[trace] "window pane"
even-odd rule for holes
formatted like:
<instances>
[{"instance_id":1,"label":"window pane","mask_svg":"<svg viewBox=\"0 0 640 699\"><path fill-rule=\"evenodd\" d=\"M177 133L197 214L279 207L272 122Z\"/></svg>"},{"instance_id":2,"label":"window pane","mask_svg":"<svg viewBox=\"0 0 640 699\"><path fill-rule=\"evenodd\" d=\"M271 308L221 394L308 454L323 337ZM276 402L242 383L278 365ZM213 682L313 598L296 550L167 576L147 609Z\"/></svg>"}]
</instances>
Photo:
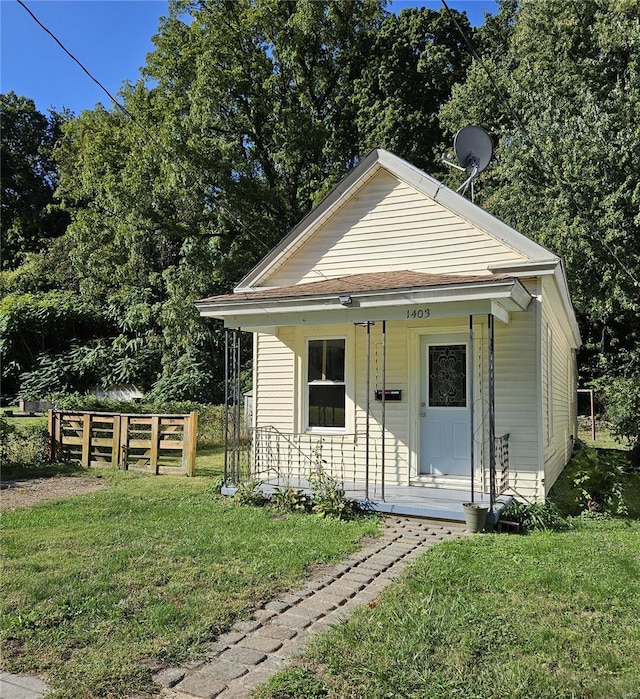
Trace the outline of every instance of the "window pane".
<instances>
[{"instance_id":1,"label":"window pane","mask_svg":"<svg viewBox=\"0 0 640 699\"><path fill-rule=\"evenodd\" d=\"M326 359L325 380L344 382L345 350L345 343L344 339L335 339L333 340L326 340Z\"/></svg>"},{"instance_id":2,"label":"window pane","mask_svg":"<svg viewBox=\"0 0 640 699\"><path fill-rule=\"evenodd\" d=\"M444 346L429 346L429 407L466 407L466 345L446 345Z\"/></svg>"},{"instance_id":3,"label":"window pane","mask_svg":"<svg viewBox=\"0 0 640 699\"><path fill-rule=\"evenodd\" d=\"M308 381L322 380L323 376L322 370L323 360L324 340L310 340L308 346Z\"/></svg>"},{"instance_id":4,"label":"window pane","mask_svg":"<svg viewBox=\"0 0 640 699\"><path fill-rule=\"evenodd\" d=\"M345 385L320 385L316 384L309 386L309 427L345 427Z\"/></svg>"}]
</instances>

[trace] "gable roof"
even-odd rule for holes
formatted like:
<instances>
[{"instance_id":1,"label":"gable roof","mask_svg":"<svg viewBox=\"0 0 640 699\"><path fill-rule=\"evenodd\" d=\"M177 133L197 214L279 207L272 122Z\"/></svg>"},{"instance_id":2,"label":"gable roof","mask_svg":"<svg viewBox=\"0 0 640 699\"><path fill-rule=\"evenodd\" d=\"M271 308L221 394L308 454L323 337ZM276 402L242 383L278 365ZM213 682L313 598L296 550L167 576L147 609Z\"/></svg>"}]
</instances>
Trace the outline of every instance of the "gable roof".
<instances>
[{"instance_id":1,"label":"gable roof","mask_svg":"<svg viewBox=\"0 0 640 699\"><path fill-rule=\"evenodd\" d=\"M511 285L508 294L520 293L521 285L512 286L519 278L553 276L576 348L581 344L580 334L569 293L566 276L561 258L493 216L411 164L383 149L377 149L370 153L272 250L238 283L232 296L216 297L201 300L197 304L201 314L222 317L230 312L229 303L236 308L258 303L266 309L281 299L297 299L296 304L317 305L312 299L327 298L333 294L334 282L342 287L339 293L396 294L409 287L412 293L433 296L435 288L461 288L470 297L470 287L488 289L492 284ZM325 278L323 282L314 282L298 277L299 281L287 281L286 275L278 280L278 275L296 253L348 203L359 196L365 186L379 173L386 173L407 188L412 188L435 206L447 211L464 223L513 253L511 259L505 258L487 264L483 271L474 272L465 288L462 275L428 274L436 270L407 271L398 260L394 271L384 272L379 270L347 277L335 270L326 277L320 270L309 270ZM385 281L392 278L406 279L409 274L422 275L422 281L408 287ZM430 284L427 280L428 276L441 278L441 283ZM365 276L373 287L359 288ZM494 275L485 280L476 275L487 273ZM444 280L448 275L452 281Z\"/></svg>"},{"instance_id":2,"label":"gable roof","mask_svg":"<svg viewBox=\"0 0 640 699\"><path fill-rule=\"evenodd\" d=\"M279 244L246 275L236 287L236 292L260 287L269 276L289 259L338 209L354 192L382 169L389 173L466 221L517 252L532 263L526 270L529 275L535 274L537 263L557 264L561 259L548 250L491 215L462 196L402 159L383 149L377 149L368 154Z\"/></svg>"}]
</instances>

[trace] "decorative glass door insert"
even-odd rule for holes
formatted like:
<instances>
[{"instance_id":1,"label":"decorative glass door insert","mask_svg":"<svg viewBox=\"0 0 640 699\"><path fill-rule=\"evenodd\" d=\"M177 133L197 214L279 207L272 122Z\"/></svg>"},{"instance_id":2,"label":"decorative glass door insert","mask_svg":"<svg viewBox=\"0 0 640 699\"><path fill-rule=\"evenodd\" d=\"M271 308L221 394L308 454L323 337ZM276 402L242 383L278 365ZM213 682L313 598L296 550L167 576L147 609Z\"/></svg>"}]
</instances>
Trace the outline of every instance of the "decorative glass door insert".
<instances>
[{"instance_id":1,"label":"decorative glass door insert","mask_svg":"<svg viewBox=\"0 0 640 699\"><path fill-rule=\"evenodd\" d=\"M467 403L467 370L466 345L429 345L429 407L442 407L465 408Z\"/></svg>"}]
</instances>

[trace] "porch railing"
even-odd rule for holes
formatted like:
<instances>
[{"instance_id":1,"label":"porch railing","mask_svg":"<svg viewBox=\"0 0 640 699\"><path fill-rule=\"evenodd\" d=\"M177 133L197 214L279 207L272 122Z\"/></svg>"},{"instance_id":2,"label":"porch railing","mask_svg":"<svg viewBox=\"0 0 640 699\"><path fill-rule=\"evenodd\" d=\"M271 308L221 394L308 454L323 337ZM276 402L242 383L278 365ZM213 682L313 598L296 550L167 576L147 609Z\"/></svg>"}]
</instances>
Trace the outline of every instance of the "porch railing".
<instances>
[{"instance_id":1,"label":"porch railing","mask_svg":"<svg viewBox=\"0 0 640 699\"><path fill-rule=\"evenodd\" d=\"M297 487L305 487L312 472L321 468L342 484L363 480L364 466L362 454L356 454L356 440L353 434L322 436L304 433L285 433L271 426L252 429L247 435L247 439L238 444L230 456L228 473L224 475L227 483L232 484L247 478L254 478L265 482L276 481L280 484L291 484ZM381 477L379 465L375 458L370 476L372 481ZM376 438L371 444L372 451L380 449Z\"/></svg>"},{"instance_id":2,"label":"porch railing","mask_svg":"<svg viewBox=\"0 0 640 699\"><path fill-rule=\"evenodd\" d=\"M313 471L321 468L342 484L364 482L365 468L362 446L352 434L325 436L302 433L284 433L272 426L266 426L243 432L243 438L236 441L229 455L229 468L225 476L226 484L232 485L249 478L281 485L292 485L296 487L306 487ZM509 488L509 434L495 438L495 494L500 495ZM375 490L382 480L382 467L379 461L380 441L376 438L371 440L371 456L370 483Z\"/></svg>"},{"instance_id":3,"label":"porch railing","mask_svg":"<svg viewBox=\"0 0 640 699\"><path fill-rule=\"evenodd\" d=\"M501 495L508 489L509 485L509 434L495 438L495 462L496 466L495 471L495 489L496 495Z\"/></svg>"}]
</instances>

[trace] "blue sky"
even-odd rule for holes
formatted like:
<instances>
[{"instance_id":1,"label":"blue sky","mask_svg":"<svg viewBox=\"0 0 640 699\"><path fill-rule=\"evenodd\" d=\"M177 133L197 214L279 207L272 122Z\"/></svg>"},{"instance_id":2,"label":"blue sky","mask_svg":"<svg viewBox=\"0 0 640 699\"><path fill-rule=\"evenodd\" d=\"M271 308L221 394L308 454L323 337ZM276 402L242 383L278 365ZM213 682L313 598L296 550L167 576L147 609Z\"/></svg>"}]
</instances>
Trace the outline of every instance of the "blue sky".
<instances>
[{"instance_id":1,"label":"blue sky","mask_svg":"<svg viewBox=\"0 0 640 699\"><path fill-rule=\"evenodd\" d=\"M167 14L168 0L22 0L32 12L99 81L115 96L125 81L135 82L148 52L153 50L152 37L157 31L160 17ZM4 93L11 90L34 100L38 109L45 114L51 107L57 110L67 107L77 114L84 109L92 109L99 101L109 107L109 98L62 50L48 34L43 31L16 0L0 0L0 91ZM484 11L496 13L496 0L448 0L448 6L466 12L473 24L482 24ZM442 8L441 0L395 0L388 9L396 13L407 7L429 7L436 10Z\"/></svg>"}]
</instances>

